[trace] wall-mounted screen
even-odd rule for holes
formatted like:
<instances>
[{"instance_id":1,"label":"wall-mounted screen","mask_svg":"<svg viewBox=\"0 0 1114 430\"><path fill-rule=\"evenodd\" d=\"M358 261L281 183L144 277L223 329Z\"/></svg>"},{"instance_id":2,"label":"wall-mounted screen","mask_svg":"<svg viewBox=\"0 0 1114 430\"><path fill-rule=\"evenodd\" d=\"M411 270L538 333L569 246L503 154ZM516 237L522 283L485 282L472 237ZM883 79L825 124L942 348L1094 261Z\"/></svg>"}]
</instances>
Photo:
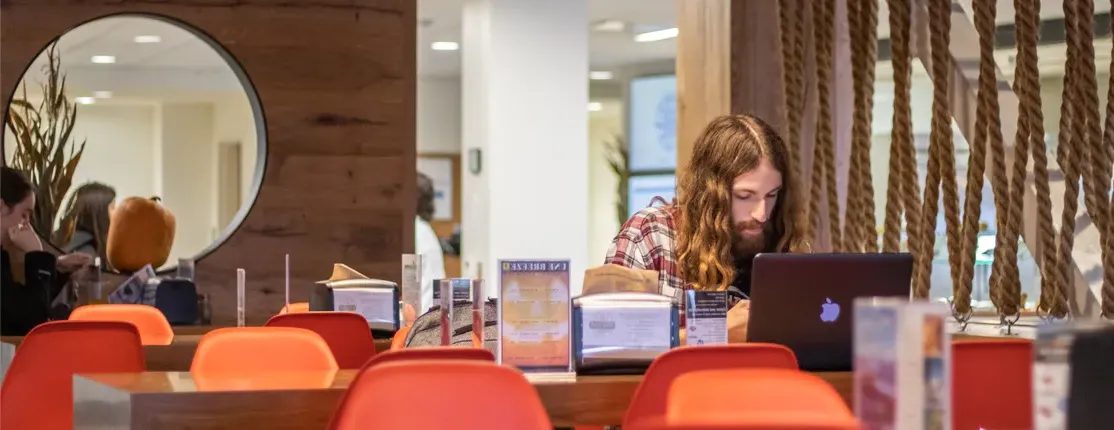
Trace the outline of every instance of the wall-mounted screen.
<instances>
[{"instance_id":1,"label":"wall-mounted screen","mask_svg":"<svg viewBox=\"0 0 1114 430\"><path fill-rule=\"evenodd\" d=\"M629 167L632 172L672 170L676 168L676 118L677 114L676 95L676 77L672 75L661 75L636 78L631 80L629 95L630 128L629 141L630 156Z\"/></svg>"},{"instance_id":2,"label":"wall-mounted screen","mask_svg":"<svg viewBox=\"0 0 1114 430\"><path fill-rule=\"evenodd\" d=\"M675 195L676 181L675 176L671 174L669 175L656 175L632 176L629 181L628 198L628 209L631 215L649 206L655 197L660 197L666 202L672 202Z\"/></svg>"}]
</instances>

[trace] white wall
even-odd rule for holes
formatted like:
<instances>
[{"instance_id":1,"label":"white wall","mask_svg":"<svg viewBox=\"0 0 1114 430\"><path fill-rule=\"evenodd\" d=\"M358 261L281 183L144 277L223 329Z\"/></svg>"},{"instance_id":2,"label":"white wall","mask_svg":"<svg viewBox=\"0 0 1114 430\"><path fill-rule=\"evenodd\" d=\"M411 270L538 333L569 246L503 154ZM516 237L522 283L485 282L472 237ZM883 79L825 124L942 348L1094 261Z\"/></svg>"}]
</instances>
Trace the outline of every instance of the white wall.
<instances>
[{"instance_id":1,"label":"white wall","mask_svg":"<svg viewBox=\"0 0 1114 430\"><path fill-rule=\"evenodd\" d=\"M603 103L603 109L589 114L589 196L589 242L589 267L597 266L603 263L608 248L620 226L616 213L616 205L620 199L616 191L620 181L608 164L607 145L617 137L623 137L625 126L623 104L618 100L595 100Z\"/></svg>"},{"instance_id":2,"label":"white wall","mask_svg":"<svg viewBox=\"0 0 1114 430\"><path fill-rule=\"evenodd\" d=\"M605 109L589 114L589 193L586 197L589 205L589 242L588 259L589 267L600 264L614 235L618 232L619 226L615 213L617 180L607 163L605 146L608 141L624 134L625 122L621 99L617 98L593 99L602 102ZM417 121L417 154L446 153L459 153L461 146L461 89L459 77L446 78L420 78L418 86ZM462 204L469 204L466 199Z\"/></svg>"},{"instance_id":3,"label":"white wall","mask_svg":"<svg viewBox=\"0 0 1114 430\"><path fill-rule=\"evenodd\" d=\"M417 86L417 154L426 154L435 153L448 154L461 153L461 88L459 76L451 78L421 78Z\"/></svg>"}]
</instances>

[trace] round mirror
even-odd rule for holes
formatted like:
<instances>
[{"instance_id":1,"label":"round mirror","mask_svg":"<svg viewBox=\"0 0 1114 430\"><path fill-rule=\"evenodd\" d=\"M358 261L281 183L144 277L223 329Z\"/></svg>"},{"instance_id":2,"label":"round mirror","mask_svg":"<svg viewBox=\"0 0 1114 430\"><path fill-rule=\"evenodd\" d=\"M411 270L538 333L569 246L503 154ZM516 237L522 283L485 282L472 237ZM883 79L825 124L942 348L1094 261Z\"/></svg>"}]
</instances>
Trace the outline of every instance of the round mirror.
<instances>
[{"instance_id":1,"label":"round mirror","mask_svg":"<svg viewBox=\"0 0 1114 430\"><path fill-rule=\"evenodd\" d=\"M94 20L72 29L48 45L26 70L9 103L3 139L5 162L31 180L38 199L30 223L44 240L63 253L82 252L100 256L107 267L113 258L107 258L109 224L129 225L127 230L174 234L172 242L159 244L137 234L121 243L136 262L147 258L157 271L175 267L181 259L197 259L219 246L237 227L252 204L261 181L265 151L265 137L258 100L248 80L229 54L204 34L173 21L144 15L119 15ZM117 268L124 272L138 270L129 263Z\"/></svg>"}]
</instances>

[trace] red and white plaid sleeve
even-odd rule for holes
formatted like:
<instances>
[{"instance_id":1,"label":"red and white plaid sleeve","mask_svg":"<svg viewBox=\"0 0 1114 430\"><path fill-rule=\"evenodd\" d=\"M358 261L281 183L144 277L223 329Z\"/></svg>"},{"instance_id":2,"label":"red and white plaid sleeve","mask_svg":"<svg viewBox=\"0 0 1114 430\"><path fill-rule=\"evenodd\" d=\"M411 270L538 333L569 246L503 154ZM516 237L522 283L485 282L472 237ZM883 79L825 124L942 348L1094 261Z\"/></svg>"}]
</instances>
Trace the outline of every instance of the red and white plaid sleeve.
<instances>
[{"instance_id":1,"label":"red and white plaid sleeve","mask_svg":"<svg viewBox=\"0 0 1114 430\"><path fill-rule=\"evenodd\" d=\"M672 215L667 208L651 207L642 210L637 213L623 225L607 252L604 264L614 264L635 269L659 271L659 293L679 299L684 285L679 275L674 248L675 229Z\"/></svg>"}]
</instances>

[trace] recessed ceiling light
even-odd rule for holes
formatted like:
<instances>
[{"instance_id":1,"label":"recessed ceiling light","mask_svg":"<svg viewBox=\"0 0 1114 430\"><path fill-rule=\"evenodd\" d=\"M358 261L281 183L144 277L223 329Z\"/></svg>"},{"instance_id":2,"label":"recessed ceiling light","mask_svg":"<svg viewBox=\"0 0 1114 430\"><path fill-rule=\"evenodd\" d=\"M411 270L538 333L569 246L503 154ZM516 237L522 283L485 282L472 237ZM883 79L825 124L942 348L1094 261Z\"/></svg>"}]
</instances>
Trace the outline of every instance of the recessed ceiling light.
<instances>
[{"instance_id":1,"label":"recessed ceiling light","mask_svg":"<svg viewBox=\"0 0 1114 430\"><path fill-rule=\"evenodd\" d=\"M626 23L620 20L608 19L604 19L596 22L592 24L592 30L599 32L623 32L626 28Z\"/></svg>"},{"instance_id":2,"label":"recessed ceiling light","mask_svg":"<svg viewBox=\"0 0 1114 430\"><path fill-rule=\"evenodd\" d=\"M431 49L439 51L454 51L459 49L459 44L456 42L441 41L439 42L433 42L431 45Z\"/></svg>"},{"instance_id":3,"label":"recessed ceiling light","mask_svg":"<svg viewBox=\"0 0 1114 430\"><path fill-rule=\"evenodd\" d=\"M602 103L596 102L590 102L587 107L588 111L601 111L603 108Z\"/></svg>"},{"instance_id":4,"label":"recessed ceiling light","mask_svg":"<svg viewBox=\"0 0 1114 430\"><path fill-rule=\"evenodd\" d=\"M114 94L110 91L96 91L92 94L94 98L103 99L111 98Z\"/></svg>"},{"instance_id":5,"label":"recessed ceiling light","mask_svg":"<svg viewBox=\"0 0 1114 430\"><path fill-rule=\"evenodd\" d=\"M608 80L613 78L613 73L609 71L591 71L588 77L592 80Z\"/></svg>"},{"instance_id":6,"label":"recessed ceiling light","mask_svg":"<svg viewBox=\"0 0 1114 430\"><path fill-rule=\"evenodd\" d=\"M161 37L157 35L141 35L133 37L134 43L161 43Z\"/></svg>"},{"instance_id":7,"label":"recessed ceiling light","mask_svg":"<svg viewBox=\"0 0 1114 430\"><path fill-rule=\"evenodd\" d=\"M98 64L112 64L116 62L116 57L108 55L96 55L91 57L91 62Z\"/></svg>"},{"instance_id":8,"label":"recessed ceiling light","mask_svg":"<svg viewBox=\"0 0 1114 430\"><path fill-rule=\"evenodd\" d=\"M634 40L637 42L651 42L669 39L677 37L679 32L677 28L670 28L666 29L646 32L635 35Z\"/></svg>"},{"instance_id":9,"label":"recessed ceiling light","mask_svg":"<svg viewBox=\"0 0 1114 430\"><path fill-rule=\"evenodd\" d=\"M96 99L93 97L76 97L75 100L76 103L84 105L90 105L95 103Z\"/></svg>"}]
</instances>

